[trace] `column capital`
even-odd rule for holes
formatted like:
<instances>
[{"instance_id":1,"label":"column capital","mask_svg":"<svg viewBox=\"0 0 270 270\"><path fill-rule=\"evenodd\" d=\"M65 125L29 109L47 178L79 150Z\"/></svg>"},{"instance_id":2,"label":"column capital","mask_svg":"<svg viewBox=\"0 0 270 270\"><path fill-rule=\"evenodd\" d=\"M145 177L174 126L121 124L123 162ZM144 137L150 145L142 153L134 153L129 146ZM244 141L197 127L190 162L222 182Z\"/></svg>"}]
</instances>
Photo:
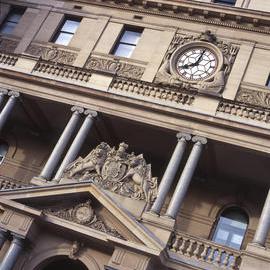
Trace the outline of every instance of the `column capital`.
<instances>
[{"instance_id":1,"label":"column capital","mask_svg":"<svg viewBox=\"0 0 270 270\"><path fill-rule=\"evenodd\" d=\"M8 91L7 89L1 88L0 89L0 95L7 95Z\"/></svg>"},{"instance_id":2,"label":"column capital","mask_svg":"<svg viewBox=\"0 0 270 270\"><path fill-rule=\"evenodd\" d=\"M176 135L178 141L182 140L189 141L191 140L191 135L187 133L182 132L178 132Z\"/></svg>"},{"instance_id":3,"label":"column capital","mask_svg":"<svg viewBox=\"0 0 270 270\"><path fill-rule=\"evenodd\" d=\"M20 93L16 91L12 91L14 90L10 91L9 90L8 95L11 97L15 97L16 98L20 96Z\"/></svg>"},{"instance_id":4,"label":"column capital","mask_svg":"<svg viewBox=\"0 0 270 270\"><path fill-rule=\"evenodd\" d=\"M207 143L207 139L203 137L199 136L193 136L192 138L192 142L197 143L203 144L203 145Z\"/></svg>"},{"instance_id":5,"label":"column capital","mask_svg":"<svg viewBox=\"0 0 270 270\"><path fill-rule=\"evenodd\" d=\"M87 117L89 117L93 118L97 117L98 113L95 111L89 110L85 110L84 113Z\"/></svg>"},{"instance_id":6,"label":"column capital","mask_svg":"<svg viewBox=\"0 0 270 270\"><path fill-rule=\"evenodd\" d=\"M72 106L71 110L72 112L76 112L80 114L84 112L84 109L82 107L78 106Z\"/></svg>"}]
</instances>

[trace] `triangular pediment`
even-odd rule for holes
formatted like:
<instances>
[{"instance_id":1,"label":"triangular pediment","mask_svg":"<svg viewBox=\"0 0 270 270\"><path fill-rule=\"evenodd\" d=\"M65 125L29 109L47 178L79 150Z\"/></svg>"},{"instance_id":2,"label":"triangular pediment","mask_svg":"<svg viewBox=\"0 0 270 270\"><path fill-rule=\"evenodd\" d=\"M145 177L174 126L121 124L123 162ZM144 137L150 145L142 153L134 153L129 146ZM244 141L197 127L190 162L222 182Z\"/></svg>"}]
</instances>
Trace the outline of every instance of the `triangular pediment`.
<instances>
[{"instance_id":1,"label":"triangular pediment","mask_svg":"<svg viewBox=\"0 0 270 270\"><path fill-rule=\"evenodd\" d=\"M133 244L136 248L147 249L151 252L158 254L164 247L163 243L142 224L128 211L124 209L110 196L104 191L100 189L93 183L84 184L38 187L4 192L1 194L0 205L13 208L23 212L38 216L39 223L46 224L60 228L67 231L69 230L84 235L106 241L115 241L122 245L129 244Z\"/></svg>"}]
</instances>

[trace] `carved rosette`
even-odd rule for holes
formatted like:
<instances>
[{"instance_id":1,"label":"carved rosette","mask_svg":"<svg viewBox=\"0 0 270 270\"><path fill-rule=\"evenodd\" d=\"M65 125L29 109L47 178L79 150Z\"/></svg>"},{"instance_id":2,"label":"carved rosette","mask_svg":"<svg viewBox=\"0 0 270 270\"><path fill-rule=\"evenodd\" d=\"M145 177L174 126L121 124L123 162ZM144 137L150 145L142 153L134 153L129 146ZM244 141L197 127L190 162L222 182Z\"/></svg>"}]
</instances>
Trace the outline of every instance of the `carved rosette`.
<instances>
[{"instance_id":1,"label":"carved rosette","mask_svg":"<svg viewBox=\"0 0 270 270\"><path fill-rule=\"evenodd\" d=\"M126 239L123 236L119 234L116 230L109 227L95 212L91 205L91 201L89 199L88 201L73 206L69 208L61 209L44 209L43 211L45 214L49 214L78 224L83 225L96 230L103 232L122 239Z\"/></svg>"},{"instance_id":2,"label":"carved rosette","mask_svg":"<svg viewBox=\"0 0 270 270\"><path fill-rule=\"evenodd\" d=\"M230 72L236 56L240 47L222 40L218 40L210 31L207 31L198 36L194 36L190 35L184 36L180 34L176 34L172 41L166 54L164 58L161 66L156 76L155 81L157 84L176 86L183 88L181 89L193 90L197 90L203 93L207 93L211 95L220 95L224 87L226 78L227 78ZM198 46L202 46L210 49L215 52L218 58L218 68L214 76L212 76L203 80L195 81L188 81L184 80L177 74L175 66L177 58L183 50L183 48L190 48L198 43L197 47Z\"/></svg>"},{"instance_id":3,"label":"carved rosette","mask_svg":"<svg viewBox=\"0 0 270 270\"><path fill-rule=\"evenodd\" d=\"M36 56L41 57L42 60L56 62L62 64L72 65L74 62L78 54L62 50L60 50L57 48L50 48L42 46L35 45L31 45L27 48L26 53Z\"/></svg>"},{"instance_id":4,"label":"carved rosette","mask_svg":"<svg viewBox=\"0 0 270 270\"><path fill-rule=\"evenodd\" d=\"M67 166L63 176L63 180L68 179L76 180L79 182L92 180L96 184L101 187L121 195L139 200L144 200L148 203L152 202L157 197L157 178L152 177L151 169L151 165L146 163L146 162L142 155L136 155L133 153L130 154L126 152L128 145L124 143L119 144L118 150L114 147L112 148L106 143L103 142L93 150L84 158L80 157L72 163Z\"/></svg>"},{"instance_id":5,"label":"carved rosette","mask_svg":"<svg viewBox=\"0 0 270 270\"><path fill-rule=\"evenodd\" d=\"M127 63L120 62L119 60L115 60L102 58L94 57L90 57L87 61L85 67L87 69L105 72L107 72L121 76L128 77L136 79L140 79L144 72L145 68Z\"/></svg>"}]
</instances>

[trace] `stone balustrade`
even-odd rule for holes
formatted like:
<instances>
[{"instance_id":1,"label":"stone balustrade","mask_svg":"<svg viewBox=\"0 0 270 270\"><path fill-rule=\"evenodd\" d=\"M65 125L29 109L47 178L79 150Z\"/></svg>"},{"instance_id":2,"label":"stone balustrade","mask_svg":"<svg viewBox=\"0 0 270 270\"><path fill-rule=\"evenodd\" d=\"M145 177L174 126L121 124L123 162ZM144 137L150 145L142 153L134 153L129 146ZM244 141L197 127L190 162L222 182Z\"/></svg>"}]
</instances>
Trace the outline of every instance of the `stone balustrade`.
<instances>
[{"instance_id":1,"label":"stone balustrade","mask_svg":"<svg viewBox=\"0 0 270 270\"><path fill-rule=\"evenodd\" d=\"M189 93L182 91L174 91L171 89L157 86L153 86L153 84L149 84L145 82L134 80L127 79L123 78L115 78L112 83L111 88L111 92L124 92L130 94L141 96L147 98L156 99L162 101L166 101L173 102L178 104L187 105L191 105L195 98L195 94L191 91Z\"/></svg>"},{"instance_id":2,"label":"stone balustrade","mask_svg":"<svg viewBox=\"0 0 270 270\"><path fill-rule=\"evenodd\" d=\"M203 239L195 237L182 233L177 233L170 248L170 252L171 251L184 256L191 258L195 260L203 262L207 264L212 265L217 268L206 268L209 269L217 269L221 268L225 269L238 270L241 262L241 252L224 246L219 245L213 242Z\"/></svg>"},{"instance_id":3,"label":"stone balustrade","mask_svg":"<svg viewBox=\"0 0 270 270\"><path fill-rule=\"evenodd\" d=\"M91 73L79 68L71 67L73 66L62 65L55 63L51 63L47 61L46 62L40 61L35 65L34 70L36 72L45 73L47 74L56 76L69 79L77 80L83 82L88 82L91 76Z\"/></svg>"},{"instance_id":4,"label":"stone balustrade","mask_svg":"<svg viewBox=\"0 0 270 270\"><path fill-rule=\"evenodd\" d=\"M15 65L18 59L18 57L12 54L4 53L0 53L0 64L3 64L13 66Z\"/></svg>"}]
</instances>

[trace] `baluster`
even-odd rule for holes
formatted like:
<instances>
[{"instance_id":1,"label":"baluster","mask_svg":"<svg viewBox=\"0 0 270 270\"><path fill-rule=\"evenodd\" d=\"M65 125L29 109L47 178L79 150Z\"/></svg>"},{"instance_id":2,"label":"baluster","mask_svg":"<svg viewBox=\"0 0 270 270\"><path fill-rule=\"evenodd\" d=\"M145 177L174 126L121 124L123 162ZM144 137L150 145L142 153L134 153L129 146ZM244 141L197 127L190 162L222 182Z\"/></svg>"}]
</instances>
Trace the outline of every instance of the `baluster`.
<instances>
[{"instance_id":1,"label":"baluster","mask_svg":"<svg viewBox=\"0 0 270 270\"><path fill-rule=\"evenodd\" d=\"M210 247L210 251L211 249L209 256L208 254L207 260L208 262L212 262L213 261L216 249L212 247Z\"/></svg>"},{"instance_id":2,"label":"baluster","mask_svg":"<svg viewBox=\"0 0 270 270\"><path fill-rule=\"evenodd\" d=\"M177 251L179 247L180 241L180 237L178 236L177 235L171 249L172 251L177 252Z\"/></svg>"},{"instance_id":3,"label":"baluster","mask_svg":"<svg viewBox=\"0 0 270 270\"><path fill-rule=\"evenodd\" d=\"M235 255L231 253L230 256L229 270L230 269L236 269L236 259Z\"/></svg>"},{"instance_id":4,"label":"baluster","mask_svg":"<svg viewBox=\"0 0 270 270\"><path fill-rule=\"evenodd\" d=\"M229 253L225 253L226 255L222 263L223 266L227 267L229 263L230 255Z\"/></svg>"},{"instance_id":5,"label":"baluster","mask_svg":"<svg viewBox=\"0 0 270 270\"><path fill-rule=\"evenodd\" d=\"M201 243L196 241L195 244L195 249L193 253L193 257L198 258L199 258L199 256L200 248L202 244Z\"/></svg>"},{"instance_id":6,"label":"baluster","mask_svg":"<svg viewBox=\"0 0 270 270\"><path fill-rule=\"evenodd\" d=\"M223 251L219 249L216 249L217 253L214 254L214 264L216 265L220 265L222 257Z\"/></svg>"},{"instance_id":7,"label":"baluster","mask_svg":"<svg viewBox=\"0 0 270 270\"><path fill-rule=\"evenodd\" d=\"M207 257L210 246L209 245L205 245L204 243L203 247L204 246L203 250L200 256L201 259L205 261Z\"/></svg>"},{"instance_id":8,"label":"baluster","mask_svg":"<svg viewBox=\"0 0 270 270\"><path fill-rule=\"evenodd\" d=\"M189 244L188 247L186 251L187 255L191 257L192 255L193 244L196 242L193 240L189 240Z\"/></svg>"},{"instance_id":9,"label":"baluster","mask_svg":"<svg viewBox=\"0 0 270 270\"><path fill-rule=\"evenodd\" d=\"M182 238L182 242L180 247L179 248L179 252L180 254L184 254L185 247L187 239L186 240L183 236Z\"/></svg>"}]
</instances>

